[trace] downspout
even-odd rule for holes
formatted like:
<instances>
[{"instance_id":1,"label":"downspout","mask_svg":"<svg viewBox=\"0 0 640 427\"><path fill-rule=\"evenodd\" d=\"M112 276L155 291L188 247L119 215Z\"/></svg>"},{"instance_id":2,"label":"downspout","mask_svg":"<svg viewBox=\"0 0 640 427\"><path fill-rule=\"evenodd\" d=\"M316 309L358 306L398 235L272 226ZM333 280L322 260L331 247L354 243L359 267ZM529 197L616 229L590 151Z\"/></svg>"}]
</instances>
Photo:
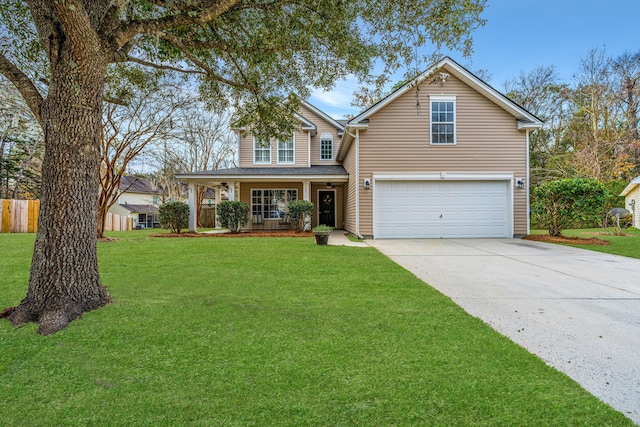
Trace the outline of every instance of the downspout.
<instances>
[{"instance_id":1,"label":"downspout","mask_svg":"<svg viewBox=\"0 0 640 427\"><path fill-rule=\"evenodd\" d=\"M240 168L240 148L242 136L241 135L242 130L238 130L237 133L238 139L237 137L236 150L234 161L236 162L235 166Z\"/></svg>"},{"instance_id":2,"label":"downspout","mask_svg":"<svg viewBox=\"0 0 640 427\"><path fill-rule=\"evenodd\" d=\"M530 147L529 134L530 132L528 128L526 131L526 211L527 223L526 234L530 236L530 218L531 214L530 207Z\"/></svg>"},{"instance_id":3,"label":"downspout","mask_svg":"<svg viewBox=\"0 0 640 427\"><path fill-rule=\"evenodd\" d=\"M311 167L311 132L309 131L307 132L308 138L308 167Z\"/></svg>"}]
</instances>

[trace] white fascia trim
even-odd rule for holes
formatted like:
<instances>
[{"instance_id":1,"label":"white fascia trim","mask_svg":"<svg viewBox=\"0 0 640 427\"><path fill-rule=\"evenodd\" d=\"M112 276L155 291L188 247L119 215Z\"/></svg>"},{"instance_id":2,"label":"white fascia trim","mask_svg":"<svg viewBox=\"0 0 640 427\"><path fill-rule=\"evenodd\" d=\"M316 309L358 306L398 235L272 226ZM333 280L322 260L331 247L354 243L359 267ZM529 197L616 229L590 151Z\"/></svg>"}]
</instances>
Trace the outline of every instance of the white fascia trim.
<instances>
[{"instance_id":1,"label":"white fascia trim","mask_svg":"<svg viewBox=\"0 0 640 427\"><path fill-rule=\"evenodd\" d=\"M640 176L639 176L635 178L623 189L619 196L625 196L630 192L638 185L640 185Z\"/></svg>"},{"instance_id":2,"label":"white fascia trim","mask_svg":"<svg viewBox=\"0 0 640 427\"><path fill-rule=\"evenodd\" d=\"M328 122L332 124L341 130L344 130L344 126L321 110L309 103L308 101L302 100L301 103L307 108L313 112L321 117Z\"/></svg>"},{"instance_id":3,"label":"white fascia trim","mask_svg":"<svg viewBox=\"0 0 640 427\"><path fill-rule=\"evenodd\" d=\"M367 129L368 127L368 123L350 123L346 126L347 130L356 129Z\"/></svg>"},{"instance_id":4,"label":"white fascia trim","mask_svg":"<svg viewBox=\"0 0 640 427\"><path fill-rule=\"evenodd\" d=\"M541 123L537 123L525 122L518 120L517 123L517 129L520 130L533 130L542 128L543 124Z\"/></svg>"},{"instance_id":5,"label":"white fascia trim","mask_svg":"<svg viewBox=\"0 0 640 427\"><path fill-rule=\"evenodd\" d=\"M442 172L424 173L373 173L373 180L410 181L476 181L480 180L489 181L511 181L514 177L514 173L502 173L498 172L494 173L465 173L440 171Z\"/></svg>"}]
</instances>

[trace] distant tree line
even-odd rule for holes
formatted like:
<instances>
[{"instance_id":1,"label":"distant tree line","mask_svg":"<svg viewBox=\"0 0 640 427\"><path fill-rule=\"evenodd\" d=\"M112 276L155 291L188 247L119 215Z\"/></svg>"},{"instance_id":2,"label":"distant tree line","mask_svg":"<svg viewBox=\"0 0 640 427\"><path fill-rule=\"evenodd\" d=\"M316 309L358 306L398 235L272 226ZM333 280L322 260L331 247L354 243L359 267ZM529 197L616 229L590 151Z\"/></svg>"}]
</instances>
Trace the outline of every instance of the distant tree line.
<instances>
[{"instance_id":1,"label":"distant tree line","mask_svg":"<svg viewBox=\"0 0 640 427\"><path fill-rule=\"evenodd\" d=\"M601 182L626 181L640 174L639 104L640 100L640 52L623 54L617 57L608 57L604 49L595 49L590 51L581 59L578 71L569 82L561 81L554 66L541 66L520 75L505 84L506 95L543 120L544 127L530 135L530 149L531 183L534 187L543 182L560 178L593 178Z\"/></svg>"}]
</instances>

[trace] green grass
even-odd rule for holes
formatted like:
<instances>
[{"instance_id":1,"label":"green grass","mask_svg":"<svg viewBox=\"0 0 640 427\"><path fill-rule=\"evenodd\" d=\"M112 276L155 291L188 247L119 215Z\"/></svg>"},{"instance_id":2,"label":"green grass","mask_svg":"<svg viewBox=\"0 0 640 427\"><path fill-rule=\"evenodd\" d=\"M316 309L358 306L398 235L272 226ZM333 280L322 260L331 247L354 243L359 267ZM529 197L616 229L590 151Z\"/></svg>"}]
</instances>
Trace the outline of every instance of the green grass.
<instances>
[{"instance_id":1,"label":"green grass","mask_svg":"<svg viewBox=\"0 0 640 427\"><path fill-rule=\"evenodd\" d=\"M323 247L315 245L313 238L239 238L149 239L147 231L112 233L120 240L98 244L101 273L115 303L83 316L61 332L48 337L37 336L35 324L13 330L9 322L0 322L0 418L3 426L355 426L631 426L630 421L582 389L579 385L461 310L448 299L371 248ZM17 304L25 294L33 236L0 234L0 307Z\"/></svg>"},{"instance_id":2,"label":"green grass","mask_svg":"<svg viewBox=\"0 0 640 427\"><path fill-rule=\"evenodd\" d=\"M562 234L566 236L572 236L584 238L589 238L594 237L611 242L608 246L590 245L581 245L567 244L571 246L601 252L630 257L635 258L640 258L640 229L632 228L627 228L622 230L624 236L616 236L611 234L611 229L595 228L597 229L583 229L563 230ZM532 230L532 234L548 234L546 230Z\"/></svg>"}]
</instances>

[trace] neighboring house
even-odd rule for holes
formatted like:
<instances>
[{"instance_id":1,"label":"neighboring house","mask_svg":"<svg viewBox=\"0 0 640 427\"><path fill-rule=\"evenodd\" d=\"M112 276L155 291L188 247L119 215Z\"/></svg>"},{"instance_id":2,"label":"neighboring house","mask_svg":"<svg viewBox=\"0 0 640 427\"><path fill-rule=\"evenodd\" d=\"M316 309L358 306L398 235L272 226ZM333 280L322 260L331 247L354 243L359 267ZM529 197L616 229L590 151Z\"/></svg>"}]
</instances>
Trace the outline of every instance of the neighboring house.
<instances>
[{"instance_id":1,"label":"neighboring house","mask_svg":"<svg viewBox=\"0 0 640 427\"><path fill-rule=\"evenodd\" d=\"M110 208L109 212L128 217L133 219L135 228L148 228L159 227L158 211L158 207L163 201L163 193L160 188L147 179L130 176L122 176L119 187L119 193L117 203Z\"/></svg>"},{"instance_id":2,"label":"neighboring house","mask_svg":"<svg viewBox=\"0 0 640 427\"><path fill-rule=\"evenodd\" d=\"M638 176L629 183L625 188L620 195L625 197L625 208L631 212L632 216L632 226L636 228L640 228L640 176Z\"/></svg>"},{"instance_id":3,"label":"neighboring house","mask_svg":"<svg viewBox=\"0 0 640 427\"><path fill-rule=\"evenodd\" d=\"M158 207L165 202L171 201L167 196L167 192L162 188L147 179L133 176L122 176L119 187L119 193L117 203L110 208L109 212L128 217L133 219L135 228L154 228L159 227L159 212ZM207 188L205 192L202 204L205 207L213 207L216 203L216 191L211 188ZM220 194L222 201L226 198L223 192ZM188 200L184 199L180 201L186 202Z\"/></svg>"},{"instance_id":4,"label":"neighboring house","mask_svg":"<svg viewBox=\"0 0 640 427\"><path fill-rule=\"evenodd\" d=\"M312 225L327 224L367 238L454 238L511 237L529 234L528 145L529 131L541 127L542 121L501 94L451 59L446 57L430 69L347 122L335 120L307 102L302 102L298 117L302 126L287 140L261 144L247 131L239 131L239 168L188 173L177 176L187 181L192 195L195 184L228 186L229 200L243 200L250 206L252 217L262 216L264 228L277 228L286 212L287 202L297 199L311 200L316 207ZM192 215L189 229L194 229L195 219Z\"/></svg>"}]
</instances>

